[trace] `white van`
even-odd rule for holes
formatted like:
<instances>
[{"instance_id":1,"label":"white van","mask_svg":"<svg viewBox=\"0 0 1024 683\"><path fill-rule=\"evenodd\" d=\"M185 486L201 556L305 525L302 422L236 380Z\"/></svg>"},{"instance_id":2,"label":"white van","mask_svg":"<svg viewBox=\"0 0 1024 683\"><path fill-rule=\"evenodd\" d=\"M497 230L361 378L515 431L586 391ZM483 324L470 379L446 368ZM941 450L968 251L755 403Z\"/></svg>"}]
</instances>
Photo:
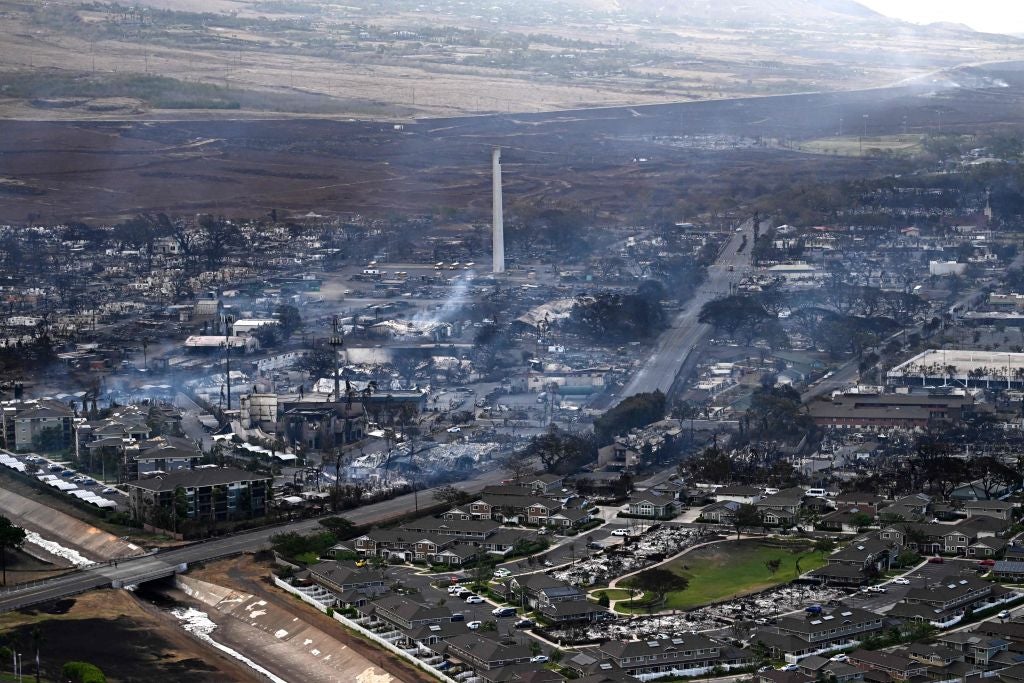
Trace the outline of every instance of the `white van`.
<instances>
[{"instance_id":1,"label":"white van","mask_svg":"<svg viewBox=\"0 0 1024 683\"><path fill-rule=\"evenodd\" d=\"M811 497L823 497L826 495L826 491L821 488L811 488L806 491L806 496Z\"/></svg>"}]
</instances>

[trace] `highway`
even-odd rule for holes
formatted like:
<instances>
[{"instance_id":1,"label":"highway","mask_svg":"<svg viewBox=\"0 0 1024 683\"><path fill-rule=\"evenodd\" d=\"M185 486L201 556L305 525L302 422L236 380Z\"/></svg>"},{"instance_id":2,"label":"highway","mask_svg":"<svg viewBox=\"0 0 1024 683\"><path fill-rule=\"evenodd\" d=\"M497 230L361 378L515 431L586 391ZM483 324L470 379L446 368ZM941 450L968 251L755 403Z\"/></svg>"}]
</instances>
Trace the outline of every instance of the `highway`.
<instances>
[{"instance_id":1,"label":"highway","mask_svg":"<svg viewBox=\"0 0 1024 683\"><path fill-rule=\"evenodd\" d=\"M299 521L207 540L145 556L118 561L116 566L108 564L99 565L50 579L12 587L0 592L0 613L58 599L103 587L131 585L173 574L180 565L206 561L242 552L250 552L269 547L271 537L284 532L296 532L303 533L322 528L316 518ZM414 511L419 506L426 507L437 503L432 496L437 489L429 489L339 513L357 525L364 525L384 522ZM486 486L496 484L507 476L502 469L484 472L470 480L456 484L459 489L472 493L478 492Z\"/></svg>"},{"instance_id":2,"label":"highway","mask_svg":"<svg viewBox=\"0 0 1024 683\"><path fill-rule=\"evenodd\" d=\"M698 319L702 306L709 301L729 294L731 284L739 284L745 270L750 266L750 253L753 246L753 220L748 220L731 235L715 263L708 267L707 279L686 304L686 308L675 317L670 328L661 334L655 349L623 390L622 397L659 390L667 394L691 351L710 333L711 326L699 323ZM743 252L738 251L745 235L747 239L747 245Z\"/></svg>"}]
</instances>

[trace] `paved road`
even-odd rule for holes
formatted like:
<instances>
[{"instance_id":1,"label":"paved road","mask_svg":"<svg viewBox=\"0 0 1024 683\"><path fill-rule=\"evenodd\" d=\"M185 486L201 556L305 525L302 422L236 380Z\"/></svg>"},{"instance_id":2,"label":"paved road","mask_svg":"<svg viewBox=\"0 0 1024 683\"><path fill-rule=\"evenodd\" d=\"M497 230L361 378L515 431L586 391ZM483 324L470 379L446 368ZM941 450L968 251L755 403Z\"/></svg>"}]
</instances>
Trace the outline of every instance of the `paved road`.
<instances>
[{"instance_id":1,"label":"paved road","mask_svg":"<svg viewBox=\"0 0 1024 683\"><path fill-rule=\"evenodd\" d=\"M737 231L733 233L714 264L709 266L707 279L686 304L686 308L677 315L670 328L661 335L656 348L622 392L623 397L658 390L667 393L692 350L707 336L711 329L709 325L699 323L698 318L702 306L709 301L727 295L732 284L738 284L743 276L743 272L750 264L750 252L753 246L753 220L747 220ZM738 251L745 235L749 241L743 252Z\"/></svg>"},{"instance_id":2,"label":"paved road","mask_svg":"<svg viewBox=\"0 0 1024 683\"><path fill-rule=\"evenodd\" d=\"M854 357L838 368L830 375L807 388L801 395L802 402L807 403L821 396L829 395L834 391L846 389L856 384L859 379L859 358ZM880 342L878 346L883 348L890 340L897 339L904 341L908 335L917 334L925 338L924 323L915 323L910 326L895 333ZM975 289L964 295L948 308L961 307L965 311L971 309L973 300L980 294L979 290Z\"/></svg>"},{"instance_id":3,"label":"paved road","mask_svg":"<svg viewBox=\"0 0 1024 683\"><path fill-rule=\"evenodd\" d=\"M143 557L119 561L117 566L99 565L52 579L14 587L0 594L0 613L77 594L100 587L134 584L170 574L180 565L205 561L240 552L257 550L268 547L271 536L287 531L302 533L321 528L317 519L309 519L205 541ZM378 523L414 511L418 505L426 506L434 503L433 495L435 488L423 491L355 509L342 514L356 524ZM456 484L459 489L476 493L486 486L498 483L507 475L501 469L482 473L474 479Z\"/></svg>"}]
</instances>

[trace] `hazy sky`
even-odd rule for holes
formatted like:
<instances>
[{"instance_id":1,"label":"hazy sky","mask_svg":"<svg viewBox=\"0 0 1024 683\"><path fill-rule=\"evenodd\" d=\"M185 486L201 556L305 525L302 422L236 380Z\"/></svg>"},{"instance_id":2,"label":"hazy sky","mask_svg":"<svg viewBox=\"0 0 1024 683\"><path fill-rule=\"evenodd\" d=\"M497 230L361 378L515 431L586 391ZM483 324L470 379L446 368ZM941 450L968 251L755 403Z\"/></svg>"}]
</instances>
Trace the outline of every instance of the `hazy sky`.
<instances>
[{"instance_id":1,"label":"hazy sky","mask_svg":"<svg viewBox=\"0 0 1024 683\"><path fill-rule=\"evenodd\" d=\"M938 21L962 23L980 31L1004 33L1024 33L1024 3L1019 0L858 0L863 4L885 15L918 23L929 23Z\"/></svg>"}]
</instances>

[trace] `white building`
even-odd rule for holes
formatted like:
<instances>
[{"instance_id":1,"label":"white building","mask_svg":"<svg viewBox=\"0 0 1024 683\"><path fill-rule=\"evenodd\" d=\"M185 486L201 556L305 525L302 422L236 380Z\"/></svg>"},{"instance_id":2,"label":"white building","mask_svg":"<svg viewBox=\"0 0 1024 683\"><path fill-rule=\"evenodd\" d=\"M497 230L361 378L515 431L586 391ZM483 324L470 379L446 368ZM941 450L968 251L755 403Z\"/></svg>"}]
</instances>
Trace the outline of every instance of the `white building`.
<instances>
[{"instance_id":1,"label":"white building","mask_svg":"<svg viewBox=\"0 0 1024 683\"><path fill-rule=\"evenodd\" d=\"M959 263L955 261L929 261L929 274L935 276L948 276L955 275L959 276L963 275L966 271L968 263Z\"/></svg>"},{"instance_id":2,"label":"white building","mask_svg":"<svg viewBox=\"0 0 1024 683\"><path fill-rule=\"evenodd\" d=\"M890 383L915 386L945 386L949 385L984 388L1024 388L1024 353L993 352L970 350L945 350L939 349L926 351L891 369L887 375Z\"/></svg>"}]
</instances>

